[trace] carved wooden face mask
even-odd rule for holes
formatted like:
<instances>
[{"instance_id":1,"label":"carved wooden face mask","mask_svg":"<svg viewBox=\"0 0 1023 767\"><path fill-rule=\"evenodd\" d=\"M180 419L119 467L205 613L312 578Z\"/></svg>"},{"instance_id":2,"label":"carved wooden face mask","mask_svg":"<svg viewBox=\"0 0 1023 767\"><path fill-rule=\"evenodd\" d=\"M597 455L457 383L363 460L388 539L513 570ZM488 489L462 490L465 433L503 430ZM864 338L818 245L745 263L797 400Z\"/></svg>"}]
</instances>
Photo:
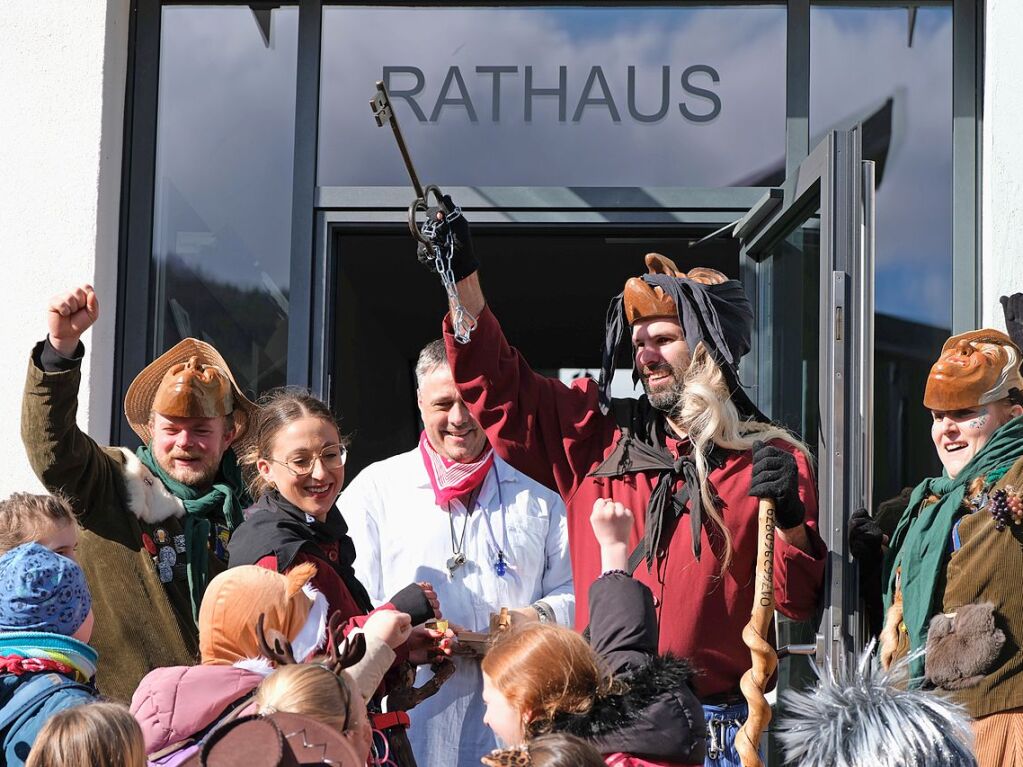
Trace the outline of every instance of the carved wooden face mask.
<instances>
[{"instance_id":1,"label":"carved wooden face mask","mask_svg":"<svg viewBox=\"0 0 1023 767\"><path fill-rule=\"evenodd\" d=\"M1021 356L1020 351L1004 333L990 329L980 329L954 336L946 340L939 358L932 367L927 380L923 403L928 409L938 411L952 411L972 408L1006 398L1013 388L1023 390L1023 380L1019 368Z\"/></svg>"},{"instance_id":2,"label":"carved wooden face mask","mask_svg":"<svg viewBox=\"0 0 1023 767\"><path fill-rule=\"evenodd\" d=\"M193 356L185 362L174 365L167 371L156 393L152 407L153 411L169 417L192 417L213 418L230 414L234 408L234 399L231 384L224 372L217 366L200 363L198 357Z\"/></svg>"},{"instance_id":3,"label":"carved wooden face mask","mask_svg":"<svg viewBox=\"0 0 1023 767\"><path fill-rule=\"evenodd\" d=\"M678 309L673 299L659 287L649 285L641 278L633 277L626 282L623 295L624 310L627 323L631 325L638 321L659 317L678 319ZM675 277L684 277L706 284L719 284L728 280L723 273L706 267L696 267L687 273L679 270L672 260L658 253L648 253L645 258L648 274L664 274Z\"/></svg>"}]
</instances>

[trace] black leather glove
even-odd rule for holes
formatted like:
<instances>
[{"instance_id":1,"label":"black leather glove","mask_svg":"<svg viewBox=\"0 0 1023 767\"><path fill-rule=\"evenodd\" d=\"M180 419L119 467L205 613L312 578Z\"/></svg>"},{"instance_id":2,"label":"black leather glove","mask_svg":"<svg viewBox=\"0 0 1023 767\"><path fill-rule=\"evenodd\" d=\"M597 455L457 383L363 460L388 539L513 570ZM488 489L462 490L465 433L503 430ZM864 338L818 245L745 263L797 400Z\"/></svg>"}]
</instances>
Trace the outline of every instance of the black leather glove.
<instances>
[{"instance_id":1,"label":"black leather glove","mask_svg":"<svg viewBox=\"0 0 1023 767\"><path fill-rule=\"evenodd\" d=\"M775 500L775 512L776 526L782 530L794 528L803 523L805 518L805 509L798 495L798 467L794 456L785 450L758 441L753 444L752 453L753 460L751 485L748 495L760 498L769 498Z\"/></svg>"},{"instance_id":2,"label":"black leather glove","mask_svg":"<svg viewBox=\"0 0 1023 767\"><path fill-rule=\"evenodd\" d=\"M886 541L886 536L878 524L866 509L859 509L850 516L848 530L849 549L854 558L864 563L879 563L882 558L882 547Z\"/></svg>"},{"instance_id":3,"label":"black leather glove","mask_svg":"<svg viewBox=\"0 0 1023 767\"><path fill-rule=\"evenodd\" d=\"M437 237L443 242L449 233L453 236L455 245L452 266L453 275L456 282L462 280L478 270L479 264L475 256L469 224L464 215L460 213L453 219L447 221L447 215L457 207L448 194L441 198L447 211L439 206L428 208L426 215L428 221L441 221L437 227ZM434 269L433 257L424 244L419 244L418 257L429 269Z\"/></svg>"},{"instance_id":4,"label":"black leather glove","mask_svg":"<svg viewBox=\"0 0 1023 767\"><path fill-rule=\"evenodd\" d=\"M1002 296L1000 299L1003 309L1007 332L1013 342L1018 346L1023 348L1023 293L1016 293L1009 296Z\"/></svg>"}]
</instances>

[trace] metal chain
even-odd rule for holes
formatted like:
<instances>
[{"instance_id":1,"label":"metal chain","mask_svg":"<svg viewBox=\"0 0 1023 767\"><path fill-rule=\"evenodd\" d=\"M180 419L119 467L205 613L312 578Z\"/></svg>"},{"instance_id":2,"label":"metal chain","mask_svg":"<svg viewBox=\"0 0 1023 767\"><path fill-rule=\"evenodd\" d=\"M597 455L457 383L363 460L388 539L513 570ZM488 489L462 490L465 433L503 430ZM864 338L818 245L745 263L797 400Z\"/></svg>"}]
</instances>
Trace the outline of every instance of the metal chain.
<instances>
[{"instance_id":1,"label":"metal chain","mask_svg":"<svg viewBox=\"0 0 1023 767\"><path fill-rule=\"evenodd\" d=\"M442 221L432 217L427 219L421 226L421 232L430 242L431 254L433 262L432 267L440 277L451 307L453 331L456 341L462 344L469 343L471 334L477 326L477 318L467 311L460 301L457 291L452 266L455 250L455 239L450 225L462 215L459 207L455 207ZM441 236L440 230L444 224L445 235Z\"/></svg>"},{"instance_id":2,"label":"metal chain","mask_svg":"<svg viewBox=\"0 0 1023 767\"><path fill-rule=\"evenodd\" d=\"M707 720L708 738L707 757L712 760L716 760L724 754L729 751L728 733L729 729L739 729L744 721L733 717L725 717L717 715L711 715Z\"/></svg>"}]
</instances>

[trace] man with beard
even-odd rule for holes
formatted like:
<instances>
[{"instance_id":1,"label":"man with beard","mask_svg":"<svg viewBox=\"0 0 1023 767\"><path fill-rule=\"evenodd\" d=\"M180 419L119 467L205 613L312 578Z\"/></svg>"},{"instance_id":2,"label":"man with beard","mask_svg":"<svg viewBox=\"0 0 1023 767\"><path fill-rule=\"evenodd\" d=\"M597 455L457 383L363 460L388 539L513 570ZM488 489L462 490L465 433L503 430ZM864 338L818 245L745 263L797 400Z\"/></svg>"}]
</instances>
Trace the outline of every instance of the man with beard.
<instances>
[{"instance_id":1,"label":"man with beard","mask_svg":"<svg viewBox=\"0 0 1023 767\"><path fill-rule=\"evenodd\" d=\"M225 361L212 346L194 339L185 339L146 367L131 384L125 398L125 416L144 444L136 451L98 445L75 425L84 346L79 338L98 319L99 299L87 284L54 296L47 307L48 336L32 350L22 406L22 439L34 471L48 489L68 496L84 529L79 557L92 591L96 625L92 643L99 652L97 684L103 695L127 702L143 676L156 667L194 664L198 653L196 618L206 583L226 567L226 539L242 519L241 510L249 503L232 446L241 443L256 407L242 395Z\"/></svg>"},{"instance_id":2,"label":"man with beard","mask_svg":"<svg viewBox=\"0 0 1023 767\"><path fill-rule=\"evenodd\" d=\"M456 341L450 314L443 323L448 354L458 391L484 428L496 453L524 473L558 491L566 501L574 583L587 585L601 574L599 549L588 528L594 500L610 497L635 513L630 570L653 591L659 624L659 651L690 658L699 672L693 685L704 706L709 732L707 765L740 764L732 746L737 725L747 715L738 684L751 659L740 635L753 607L759 496L776 501L775 596L778 611L799 621L813 616L824 575L826 549L816 529L817 497L805 446L761 415L736 381L738 360L749 351L753 312L740 283L712 269L697 268L685 274L659 253L646 256L649 273L629 280L610 306L601 380L579 379L570 386L535 374L508 341L485 303L465 217L451 215L441 226L441 237L450 230L456 244L452 267L461 308L477 321L468 344ZM647 394L637 400L613 400L608 396L615 353L628 323L630 327L635 373ZM585 588L577 590L575 626L586 626L589 615Z\"/></svg>"}]
</instances>

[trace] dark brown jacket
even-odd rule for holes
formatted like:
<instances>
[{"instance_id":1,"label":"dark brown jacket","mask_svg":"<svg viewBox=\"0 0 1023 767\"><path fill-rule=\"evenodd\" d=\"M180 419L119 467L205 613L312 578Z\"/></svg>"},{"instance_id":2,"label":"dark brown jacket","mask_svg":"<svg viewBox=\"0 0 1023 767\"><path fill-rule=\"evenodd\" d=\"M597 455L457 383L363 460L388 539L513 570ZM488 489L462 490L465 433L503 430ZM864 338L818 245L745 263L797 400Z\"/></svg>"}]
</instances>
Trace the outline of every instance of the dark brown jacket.
<instances>
[{"instance_id":1,"label":"dark brown jacket","mask_svg":"<svg viewBox=\"0 0 1023 767\"><path fill-rule=\"evenodd\" d=\"M185 569L182 523L183 506L129 449L100 446L76 426L77 401L81 375L78 364L59 372L43 372L41 358L43 343L39 343L30 358L22 405L21 435L33 470L49 491L61 491L69 497L84 529L78 554L92 592L95 627L91 643L99 652L97 686L102 694L127 703L142 677L156 667L194 664L198 658L198 637L190 606ZM226 567L211 551L209 570L211 578Z\"/></svg>"},{"instance_id":2,"label":"dark brown jacket","mask_svg":"<svg viewBox=\"0 0 1023 767\"><path fill-rule=\"evenodd\" d=\"M1005 633L1005 644L992 669L976 685L955 692L955 698L966 706L971 716L975 718L1023 706L1023 527L1011 524L1001 531L995 529L993 518L986 507L963 517L958 526L958 538L961 545L950 557L943 603L944 613L953 613L966 604L987 602L994 604L995 624ZM1008 486L1019 492L1023 489L1023 457L991 489L998 490Z\"/></svg>"}]
</instances>

